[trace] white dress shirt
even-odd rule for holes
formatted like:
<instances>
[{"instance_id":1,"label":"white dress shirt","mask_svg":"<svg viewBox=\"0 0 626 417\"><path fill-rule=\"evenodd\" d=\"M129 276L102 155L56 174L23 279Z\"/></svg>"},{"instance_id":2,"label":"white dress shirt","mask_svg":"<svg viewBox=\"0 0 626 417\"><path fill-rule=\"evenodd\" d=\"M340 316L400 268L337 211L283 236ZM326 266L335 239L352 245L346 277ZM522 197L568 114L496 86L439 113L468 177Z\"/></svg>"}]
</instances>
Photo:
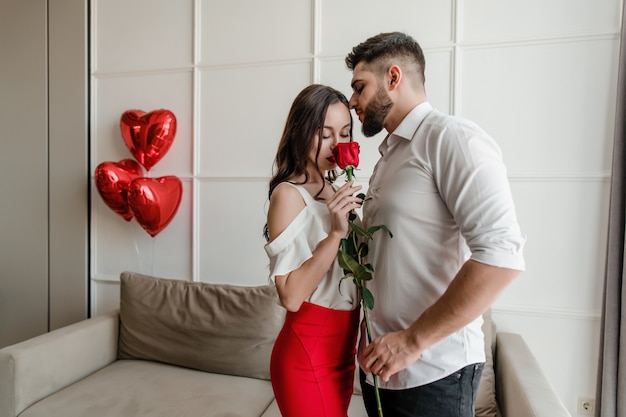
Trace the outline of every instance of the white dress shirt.
<instances>
[{"instance_id":1,"label":"white dress shirt","mask_svg":"<svg viewBox=\"0 0 626 417\"><path fill-rule=\"evenodd\" d=\"M491 137L472 122L434 110L427 101L414 108L394 131L386 137L379 147L381 155L371 177L366 201L363 208L363 222L368 226L384 224L392 231L393 239L380 230L370 242L368 260L374 267L374 279L367 283L375 298L375 306L371 314L373 338L388 332L406 329L429 307L439 299L464 263L469 258L488 265L519 270L525 269L522 251L525 238L520 232L506 172L499 147ZM481 317L470 324L427 349L419 360L391 378L387 383L380 381L381 388L398 389L412 388L438 380L470 364L485 361Z\"/></svg>"}]
</instances>

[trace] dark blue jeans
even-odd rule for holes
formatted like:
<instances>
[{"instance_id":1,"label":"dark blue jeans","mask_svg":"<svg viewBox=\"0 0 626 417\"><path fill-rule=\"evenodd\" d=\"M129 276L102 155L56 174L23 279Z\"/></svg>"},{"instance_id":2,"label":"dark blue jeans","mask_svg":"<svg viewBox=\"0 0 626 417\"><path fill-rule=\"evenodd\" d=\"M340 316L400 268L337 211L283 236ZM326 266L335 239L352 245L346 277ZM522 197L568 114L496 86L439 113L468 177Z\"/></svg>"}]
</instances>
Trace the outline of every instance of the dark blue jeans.
<instances>
[{"instance_id":1,"label":"dark blue jeans","mask_svg":"<svg viewBox=\"0 0 626 417\"><path fill-rule=\"evenodd\" d=\"M402 390L393 390L379 389L384 417L474 417L474 406L484 363L478 363L466 367L442 379L423 386ZM360 377L364 403L369 417L378 417L377 407L374 387L365 382L365 374L360 370Z\"/></svg>"}]
</instances>

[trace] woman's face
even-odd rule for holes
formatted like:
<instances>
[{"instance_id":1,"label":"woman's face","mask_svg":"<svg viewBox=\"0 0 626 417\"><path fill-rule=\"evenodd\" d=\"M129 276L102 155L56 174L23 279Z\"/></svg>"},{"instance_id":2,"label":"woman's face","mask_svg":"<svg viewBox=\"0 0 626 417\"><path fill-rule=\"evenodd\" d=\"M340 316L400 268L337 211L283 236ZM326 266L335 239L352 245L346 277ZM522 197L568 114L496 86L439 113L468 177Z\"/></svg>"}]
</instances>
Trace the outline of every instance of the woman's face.
<instances>
[{"instance_id":1,"label":"woman's face","mask_svg":"<svg viewBox=\"0 0 626 417\"><path fill-rule=\"evenodd\" d=\"M351 122L349 109L341 102L329 105L325 118L322 134L322 144L317 162L319 167L322 172L336 168L336 164L334 161L332 152L338 142L350 142L350 126ZM319 139L319 135L316 135L309 157L309 166L315 167L316 156Z\"/></svg>"}]
</instances>

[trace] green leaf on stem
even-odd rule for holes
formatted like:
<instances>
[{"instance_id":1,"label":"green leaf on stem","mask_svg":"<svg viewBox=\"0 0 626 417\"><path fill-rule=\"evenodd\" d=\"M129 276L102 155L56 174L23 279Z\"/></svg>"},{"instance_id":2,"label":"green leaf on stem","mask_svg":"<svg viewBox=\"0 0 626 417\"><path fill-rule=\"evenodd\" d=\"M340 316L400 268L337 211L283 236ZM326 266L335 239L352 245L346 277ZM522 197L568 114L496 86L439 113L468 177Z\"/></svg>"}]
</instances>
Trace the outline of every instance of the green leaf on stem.
<instances>
[{"instance_id":1,"label":"green leaf on stem","mask_svg":"<svg viewBox=\"0 0 626 417\"><path fill-rule=\"evenodd\" d=\"M356 257L357 253L357 251L354 245L355 243L353 239L352 239L345 238L341 240L341 242L339 251L347 254L353 257Z\"/></svg>"},{"instance_id":2,"label":"green leaf on stem","mask_svg":"<svg viewBox=\"0 0 626 417\"><path fill-rule=\"evenodd\" d=\"M371 272L366 269L364 265L359 264L359 267L355 274L356 279L362 282L367 281L372 279L372 275Z\"/></svg>"},{"instance_id":3,"label":"green leaf on stem","mask_svg":"<svg viewBox=\"0 0 626 417\"><path fill-rule=\"evenodd\" d=\"M349 222L349 224L351 231L357 234L357 235L371 239L371 235L370 235L362 228L357 224L353 222Z\"/></svg>"},{"instance_id":4,"label":"green leaf on stem","mask_svg":"<svg viewBox=\"0 0 626 417\"><path fill-rule=\"evenodd\" d=\"M362 269L362 266L351 256L349 254L339 250L337 255L338 259L338 262L340 266L344 271L348 271L352 273L358 277L358 273L359 269Z\"/></svg>"},{"instance_id":5,"label":"green leaf on stem","mask_svg":"<svg viewBox=\"0 0 626 417\"><path fill-rule=\"evenodd\" d=\"M383 230L387 232L389 234L390 238L393 238L393 235L391 231L384 225L378 225L368 228L367 233L370 237L377 231L382 229Z\"/></svg>"},{"instance_id":6,"label":"green leaf on stem","mask_svg":"<svg viewBox=\"0 0 626 417\"><path fill-rule=\"evenodd\" d=\"M362 296L363 302L365 305L367 309L372 310L374 307L374 298L371 292L365 287L361 288L362 292Z\"/></svg>"}]
</instances>

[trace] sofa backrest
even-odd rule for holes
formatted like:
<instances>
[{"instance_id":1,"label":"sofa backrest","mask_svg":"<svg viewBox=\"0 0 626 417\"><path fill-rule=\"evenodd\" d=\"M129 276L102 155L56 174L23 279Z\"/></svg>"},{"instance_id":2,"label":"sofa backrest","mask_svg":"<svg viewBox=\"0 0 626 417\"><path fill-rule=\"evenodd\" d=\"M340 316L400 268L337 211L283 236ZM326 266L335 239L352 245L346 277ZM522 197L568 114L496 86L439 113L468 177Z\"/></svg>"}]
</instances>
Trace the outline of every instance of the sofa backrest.
<instances>
[{"instance_id":1,"label":"sofa backrest","mask_svg":"<svg viewBox=\"0 0 626 417\"><path fill-rule=\"evenodd\" d=\"M284 320L285 311L279 304L275 288L271 285L251 287L167 279L124 271L121 276L120 309L120 331L118 354L119 359L146 359L211 372L270 380L269 363L272 346Z\"/></svg>"}]
</instances>

